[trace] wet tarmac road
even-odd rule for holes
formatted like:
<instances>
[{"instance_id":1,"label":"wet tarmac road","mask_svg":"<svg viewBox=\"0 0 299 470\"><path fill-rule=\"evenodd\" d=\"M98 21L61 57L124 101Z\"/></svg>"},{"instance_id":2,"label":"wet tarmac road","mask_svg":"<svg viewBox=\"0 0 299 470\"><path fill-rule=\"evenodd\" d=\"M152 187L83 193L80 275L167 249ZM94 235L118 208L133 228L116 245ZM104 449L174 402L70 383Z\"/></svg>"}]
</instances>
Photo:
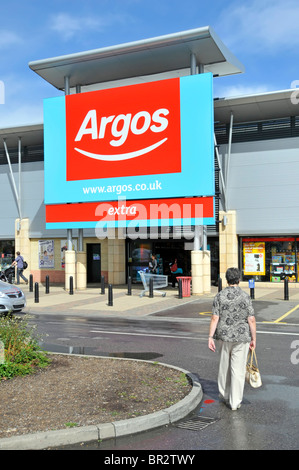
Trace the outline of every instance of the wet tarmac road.
<instances>
[{"instance_id":1,"label":"wet tarmac road","mask_svg":"<svg viewBox=\"0 0 299 470\"><path fill-rule=\"evenodd\" d=\"M158 361L184 368L198 375L205 395L201 404L194 412L192 416L212 418L212 422L206 428L197 430L183 429L173 425L144 433L119 439L74 446L70 449L117 451L149 450L153 449L166 451L173 449L184 451L210 449L298 449L299 435L298 425L299 421L298 373L299 361L299 328L297 302L254 301L258 325L258 338L257 352L264 386L256 391L245 385L244 403L239 411L233 412L218 401L217 378L218 356L207 349L207 337L212 301L207 300L192 303L143 318L136 319L103 317L98 319L79 318L52 316L33 318L40 332L48 332L47 343L54 349L66 352L138 358Z\"/></svg>"}]
</instances>

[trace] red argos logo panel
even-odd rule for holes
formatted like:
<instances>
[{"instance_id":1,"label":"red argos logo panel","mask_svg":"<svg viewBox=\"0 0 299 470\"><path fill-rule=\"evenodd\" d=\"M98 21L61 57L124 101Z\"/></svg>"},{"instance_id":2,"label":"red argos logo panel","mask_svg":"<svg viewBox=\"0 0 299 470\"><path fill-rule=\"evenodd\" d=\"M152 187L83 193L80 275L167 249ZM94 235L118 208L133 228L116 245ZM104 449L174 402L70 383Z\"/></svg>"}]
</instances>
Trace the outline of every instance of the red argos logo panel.
<instances>
[{"instance_id":1,"label":"red argos logo panel","mask_svg":"<svg viewBox=\"0 0 299 470\"><path fill-rule=\"evenodd\" d=\"M66 96L66 135L67 157L67 181L116 177L172 173L181 172L180 106L180 79L171 79L137 85Z\"/></svg>"}]
</instances>

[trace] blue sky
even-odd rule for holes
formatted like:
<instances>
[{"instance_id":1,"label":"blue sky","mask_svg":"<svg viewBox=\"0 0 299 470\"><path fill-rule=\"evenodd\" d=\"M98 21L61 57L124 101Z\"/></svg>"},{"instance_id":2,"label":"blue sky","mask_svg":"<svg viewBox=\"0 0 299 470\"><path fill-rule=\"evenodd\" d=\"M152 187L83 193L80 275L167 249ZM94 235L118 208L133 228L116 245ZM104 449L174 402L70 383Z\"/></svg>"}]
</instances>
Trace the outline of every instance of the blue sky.
<instances>
[{"instance_id":1,"label":"blue sky","mask_svg":"<svg viewBox=\"0 0 299 470\"><path fill-rule=\"evenodd\" d=\"M298 24L299 12L299 4L298 0L230 0L74 0L15 0L1 1L0 52L0 83L4 84L4 101L0 91L0 128L42 122L43 98L61 95L61 93L43 80L27 67L30 61L139 40L210 25L223 42L246 67L243 75L214 79L214 95L218 97L239 95L287 89L292 88L292 82L299 79L299 28Z\"/></svg>"}]
</instances>

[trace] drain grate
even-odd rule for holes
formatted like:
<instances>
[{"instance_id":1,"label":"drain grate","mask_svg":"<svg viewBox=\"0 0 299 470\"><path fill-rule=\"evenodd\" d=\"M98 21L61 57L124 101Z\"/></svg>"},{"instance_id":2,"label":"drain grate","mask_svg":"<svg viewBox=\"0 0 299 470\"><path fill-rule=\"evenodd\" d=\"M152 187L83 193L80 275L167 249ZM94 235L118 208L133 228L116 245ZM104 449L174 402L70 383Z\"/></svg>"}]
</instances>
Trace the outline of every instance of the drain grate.
<instances>
[{"instance_id":1,"label":"drain grate","mask_svg":"<svg viewBox=\"0 0 299 470\"><path fill-rule=\"evenodd\" d=\"M195 416L197 417L190 418L184 421L179 422L175 424L175 427L195 431L201 430L218 421L218 419L217 418L213 418L200 416Z\"/></svg>"}]
</instances>

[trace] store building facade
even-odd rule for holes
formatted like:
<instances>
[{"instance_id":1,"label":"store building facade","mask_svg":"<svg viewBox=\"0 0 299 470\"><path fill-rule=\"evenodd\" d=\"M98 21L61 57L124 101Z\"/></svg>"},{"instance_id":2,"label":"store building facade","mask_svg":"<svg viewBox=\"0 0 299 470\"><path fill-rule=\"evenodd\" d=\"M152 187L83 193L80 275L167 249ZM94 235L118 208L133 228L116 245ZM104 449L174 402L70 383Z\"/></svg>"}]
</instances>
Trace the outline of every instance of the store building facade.
<instances>
[{"instance_id":1,"label":"store building facade","mask_svg":"<svg viewBox=\"0 0 299 470\"><path fill-rule=\"evenodd\" d=\"M1 201L2 227L0 249L3 263L8 261L15 251L20 251L28 263L35 280L43 282L48 274L52 283L64 283L67 289L70 276L74 276L76 289L84 288L104 275L107 283L124 284L129 276L138 283L138 270L147 268L151 252L158 255L159 273L169 273L169 264L177 259L185 275L192 274L193 294L209 292L211 284L231 266L240 266L244 280L254 277L256 281L281 282L286 274L292 282L298 282L299 238L297 179L299 172L299 131L298 106L292 98L294 90L235 98L214 99L213 110L215 125L208 132L214 148L203 151L210 156L200 164L195 160L182 159L184 171L188 170L183 180L176 179L183 172L176 166L179 161L170 148L165 159L172 168L147 169L147 181L137 179L136 170L132 176L124 163L117 175L107 173L105 188L111 187L110 192L99 196L94 188L103 187L103 178L95 185L93 168L80 167L78 162L66 171L57 155L57 141L60 131L56 124L64 115L56 112L62 103L73 103L74 109L69 108L72 118L79 102L89 96L94 100L97 94L110 93L113 98L122 90L141 90L139 98L148 94L144 91L148 85L154 89L161 84L185 87L192 98L192 109L200 108L203 99L200 80L221 80L221 76L244 72L243 66L230 53L209 27L126 45L30 63L30 67L53 85L64 92L63 96L45 102L45 122L38 125L0 130L3 148L0 152L0 174L3 197ZM115 108L104 113L106 127L102 127L94 106L85 109L85 125L81 119L76 128L77 143L86 136L99 137L120 112ZM167 117L159 103L149 114L143 107L122 114L131 114L130 129L140 134L151 126L157 131ZM117 191L130 183L152 185L150 197L134 192L134 198L126 197L125 207ZM154 216L148 212L136 221L136 212L129 213L135 202L147 210L156 202ZM75 187L79 179L85 180L85 190L91 197L79 197ZM116 142L127 137L115 123L113 137ZM99 204L106 204L106 212L99 210ZM191 210L184 218L183 206ZM191 94L189 82L196 85ZM161 198L160 187L167 188ZM162 165L160 156L154 165ZM196 202L201 209L195 214ZM55 142L55 149L46 143ZM144 176L142 164L139 176ZM196 186L196 179L203 181ZM204 129L201 120L199 129Z\"/></svg>"},{"instance_id":2,"label":"store building facade","mask_svg":"<svg viewBox=\"0 0 299 470\"><path fill-rule=\"evenodd\" d=\"M287 276L290 282L298 282L298 243L298 201L297 194L298 188L299 150L298 106L295 89L232 99L215 100L215 118L219 123L214 127L222 161L227 163L227 181L226 202L229 209L234 211L236 218L236 235L235 244L238 255L237 265L241 268L244 280L251 278L263 282L280 283Z\"/></svg>"}]
</instances>

